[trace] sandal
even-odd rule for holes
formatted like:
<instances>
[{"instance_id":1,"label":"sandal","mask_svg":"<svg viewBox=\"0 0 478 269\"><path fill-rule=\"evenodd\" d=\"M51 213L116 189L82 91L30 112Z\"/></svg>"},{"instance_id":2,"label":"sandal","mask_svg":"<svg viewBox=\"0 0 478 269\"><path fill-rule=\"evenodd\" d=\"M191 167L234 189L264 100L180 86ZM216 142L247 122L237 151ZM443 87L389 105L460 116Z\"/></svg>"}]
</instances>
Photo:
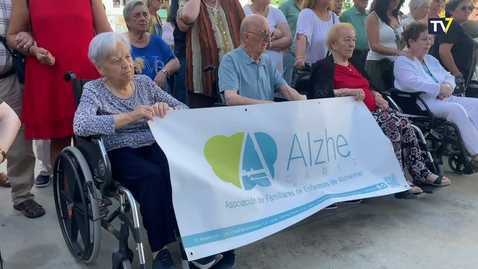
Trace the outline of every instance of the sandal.
<instances>
[{"instance_id":1,"label":"sandal","mask_svg":"<svg viewBox=\"0 0 478 269\"><path fill-rule=\"evenodd\" d=\"M424 184L430 185L438 187L443 187L447 186L451 184L451 181L447 178L443 176L442 175L438 176L434 174L430 174L427 178L423 183ZM430 177L432 177L435 176L437 177L435 179L431 179L429 180ZM447 180L447 182L443 182L443 180Z\"/></svg>"},{"instance_id":2,"label":"sandal","mask_svg":"<svg viewBox=\"0 0 478 269\"><path fill-rule=\"evenodd\" d=\"M0 185L1 187L5 187L7 188L11 187L11 183L10 182L7 175L3 172L1 172L0 175Z\"/></svg>"},{"instance_id":3,"label":"sandal","mask_svg":"<svg viewBox=\"0 0 478 269\"><path fill-rule=\"evenodd\" d=\"M407 182L410 186L410 190L409 188L408 193L409 193L413 195L420 195L424 193L422 189L418 186L415 185L411 182Z\"/></svg>"},{"instance_id":4,"label":"sandal","mask_svg":"<svg viewBox=\"0 0 478 269\"><path fill-rule=\"evenodd\" d=\"M27 218L37 218L42 216L46 213L42 206L32 199L29 199L17 205L13 205L14 209L21 211Z\"/></svg>"}]
</instances>

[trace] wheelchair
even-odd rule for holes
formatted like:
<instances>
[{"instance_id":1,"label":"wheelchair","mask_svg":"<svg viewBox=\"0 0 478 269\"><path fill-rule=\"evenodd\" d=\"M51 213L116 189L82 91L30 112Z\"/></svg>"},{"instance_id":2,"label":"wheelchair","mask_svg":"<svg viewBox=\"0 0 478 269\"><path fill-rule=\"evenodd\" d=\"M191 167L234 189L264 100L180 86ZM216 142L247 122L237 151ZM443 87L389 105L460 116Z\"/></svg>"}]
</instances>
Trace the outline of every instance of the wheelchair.
<instances>
[{"instance_id":1,"label":"wheelchair","mask_svg":"<svg viewBox=\"0 0 478 269\"><path fill-rule=\"evenodd\" d=\"M391 106L401 112L409 118L415 130L420 143L420 147L423 153L426 164L429 170L438 175L443 175L443 157L448 156L448 164L452 171L458 174L473 174L473 166L470 159L467 155L466 149L461 138L460 131L454 123L435 117L421 96L424 92L409 93L403 92L398 89L394 88L393 63L392 64L392 69L383 73L383 80L387 83L389 90L385 92ZM456 94L462 96L462 91ZM423 190L430 188L427 185Z\"/></svg>"},{"instance_id":2,"label":"wheelchair","mask_svg":"<svg viewBox=\"0 0 478 269\"><path fill-rule=\"evenodd\" d=\"M110 163L101 136L83 137L75 136L75 146L66 147L56 159L54 166L53 185L56 211L62 233L67 246L73 256L85 263L93 263L99 254L101 242L101 232L103 228L117 238L119 242L119 249L112 254L112 269L130 269L135 253L127 246L130 231L137 246L140 268L145 269L146 265L138 208L132 193L113 179ZM78 79L73 72L67 72L64 77L65 82L72 81L75 102L78 107L84 84L89 80ZM112 199L119 201L119 207L111 213L107 207L113 205ZM120 221L120 229L115 228L112 223L118 217Z\"/></svg>"}]
</instances>

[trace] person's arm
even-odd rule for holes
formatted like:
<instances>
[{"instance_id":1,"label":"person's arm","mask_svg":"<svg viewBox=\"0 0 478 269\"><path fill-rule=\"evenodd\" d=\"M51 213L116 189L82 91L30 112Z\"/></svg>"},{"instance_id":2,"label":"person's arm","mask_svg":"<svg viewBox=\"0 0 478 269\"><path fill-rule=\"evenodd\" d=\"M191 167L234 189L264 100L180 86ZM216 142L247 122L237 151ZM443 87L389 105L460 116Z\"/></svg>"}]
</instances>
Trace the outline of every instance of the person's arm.
<instances>
[{"instance_id":1,"label":"person's arm","mask_svg":"<svg viewBox=\"0 0 478 269\"><path fill-rule=\"evenodd\" d=\"M236 70L233 57L229 54L225 54L219 66L218 72L219 80L219 90L224 96L227 106L242 105L259 104L264 103L268 103L273 102L268 100L258 100L242 96L238 93L240 88L239 77L239 70Z\"/></svg>"},{"instance_id":2,"label":"person's arm","mask_svg":"<svg viewBox=\"0 0 478 269\"><path fill-rule=\"evenodd\" d=\"M394 64L394 76L396 81L400 87L401 91L413 93L414 92L426 92L437 97L440 92L440 83L430 82L425 80L419 76L418 77L416 70L412 67L415 63L410 60L404 56L399 56L396 60Z\"/></svg>"},{"instance_id":3,"label":"person's arm","mask_svg":"<svg viewBox=\"0 0 478 269\"><path fill-rule=\"evenodd\" d=\"M96 115L100 108L99 96L97 96L97 91L93 88L91 88L91 84L87 83L84 88L80 103L75 113L73 124L74 133L79 136L106 135L111 135L115 133L115 129L120 128L130 123L134 122L134 119L130 113L124 113L116 115Z\"/></svg>"},{"instance_id":4,"label":"person's arm","mask_svg":"<svg viewBox=\"0 0 478 269\"><path fill-rule=\"evenodd\" d=\"M379 53L383 55L395 56L402 55L403 51L396 49L389 48L384 46L379 43L379 20L376 14L374 13L368 15L366 21L366 33L369 40L370 48L373 51Z\"/></svg>"},{"instance_id":5,"label":"person's arm","mask_svg":"<svg viewBox=\"0 0 478 269\"><path fill-rule=\"evenodd\" d=\"M307 97L298 93L298 92L287 84L286 84L279 88L279 92L281 92L288 101L292 101L307 100Z\"/></svg>"},{"instance_id":6,"label":"person's arm","mask_svg":"<svg viewBox=\"0 0 478 269\"><path fill-rule=\"evenodd\" d=\"M170 76L180 68L180 64L178 59L177 58L174 54L174 53L168 45L162 38L158 37L154 37L157 45L159 49L161 55L166 55L167 60L167 64L164 66L160 72L162 72L162 70L166 70L168 78Z\"/></svg>"},{"instance_id":7,"label":"person's arm","mask_svg":"<svg viewBox=\"0 0 478 269\"><path fill-rule=\"evenodd\" d=\"M280 30L282 33L282 37L276 40L272 41L272 45L271 50L277 51L279 52L284 50L288 48L292 45L292 37L289 26L285 17L280 10L272 8L271 8L274 13L275 19L277 23L277 24L276 28Z\"/></svg>"},{"instance_id":8,"label":"person's arm","mask_svg":"<svg viewBox=\"0 0 478 269\"><path fill-rule=\"evenodd\" d=\"M93 16L93 18L95 33L98 34L106 32L111 32L113 31L107 17L101 0L92 0L91 5Z\"/></svg>"},{"instance_id":9,"label":"person's arm","mask_svg":"<svg viewBox=\"0 0 478 269\"><path fill-rule=\"evenodd\" d=\"M30 16L28 8L25 0L12 0L11 7L11 11L10 20L8 24L8 27L6 35L7 43L11 48L15 48L23 54L25 55L29 55L28 50L31 47L18 47L17 49L16 38L17 34L21 32L28 32L30 24Z\"/></svg>"},{"instance_id":10,"label":"person's arm","mask_svg":"<svg viewBox=\"0 0 478 269\"><path fill-rule=\"evenodd\" d=\"M443 63L453 76L459 76L461 72L459 70L455 63L454 58L451 52L451 50L454 44L452 43L443 43L439 44L439 55Z\"/></svg>"},{"instance_id":11,"label":"person's arm","mask_svg":"<svg viewBox=\"0 0 478 269\"><path fill-rule=\"evenodd\" d=\"M21 125L20 121L17 115L10 106L6 103L0 100L0 149L7 153L11 146L16 136ZM2 156L0 154L0 164L4 161Z\"/></svg>"},{"instance_id":12,"label":"person's arm","mask_svg":"<svg viewBox=\"0 0 478 269\"><path fill-rule=\"evenodd\" d=\"M310 43L312 39L314 32L313 16L315 16L314 12L308 9L303 9L299 14L297 23L296 36L296 53L295 58L296 68L298 62L305 62L305 57L306 53L310 46Z\"/></svg>"},{"instance_id":13,"label":"person's arm","mask_svg":"<svg viewBox=\"0 0 478 269\"><path fill-rule=\"evenodd\" d=\"M184 32L186 32L190 26L191 27L194 24L199 14L201 4L201 0L180 0L179 3L179 8L177 14L176 21L180 30Z\"/></svg>"},{"instance_id":14,"label":"person's arm","mask_svg":"<svg viewBox=\"0 0 478 269\"><path fill-rule=\"evenodd\" d=\"M271 70L272 74L271 77L274 81L274 90L278 91L289 101L307 100L307 97L298 93L297 90L296 90L289 86L277 69L273 61L268 58L267 59L268 70Z\"/></svg>"},{"instance_id":15,"label":"person's arm","mask_svg":"<svg viewBox=\"0 0 478 269\"><path fill-rule=\"evenodd\" d=\"M308 99L314 99L335 97L333 86L333 66L328 68L326 63L327 63L328 58L324 58L326 59L321 60L313 65L311 74L310 76L309 85Z\"/></svg>"}]
</instances>

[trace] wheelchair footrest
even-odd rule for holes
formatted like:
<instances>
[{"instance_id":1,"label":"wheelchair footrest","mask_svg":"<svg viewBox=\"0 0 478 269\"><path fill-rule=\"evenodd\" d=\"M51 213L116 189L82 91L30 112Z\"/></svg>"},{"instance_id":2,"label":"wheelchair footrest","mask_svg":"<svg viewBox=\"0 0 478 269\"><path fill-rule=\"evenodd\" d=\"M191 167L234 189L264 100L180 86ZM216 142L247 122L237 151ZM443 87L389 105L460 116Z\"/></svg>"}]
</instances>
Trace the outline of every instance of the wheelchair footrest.
<instances>
[{"instance_id":1,"label":"wheelchair footrest","mask_svg":"<svg viewBox=\"0 0 478 269\"><path fill-rule=\"evenodd\" d=\"M409 200L421 198L422 196L426 195L425 192L424 192L420 194L413 194L407 191L404 192L396 193L395 192L394 197L397 199L402 199Z\"/></svg>"},{"instance_id":2,"label":"wheelchair footrest","mask_svg":"<svg viewBox=\"0 0 478 269\"><path fill-rule=\"evenodd\" d=\"M443 187L439 187L426 184L423 184L419 186L423 191L424 193L431 194L435 193L437 191Z\"/></svg>"}]
</instances>

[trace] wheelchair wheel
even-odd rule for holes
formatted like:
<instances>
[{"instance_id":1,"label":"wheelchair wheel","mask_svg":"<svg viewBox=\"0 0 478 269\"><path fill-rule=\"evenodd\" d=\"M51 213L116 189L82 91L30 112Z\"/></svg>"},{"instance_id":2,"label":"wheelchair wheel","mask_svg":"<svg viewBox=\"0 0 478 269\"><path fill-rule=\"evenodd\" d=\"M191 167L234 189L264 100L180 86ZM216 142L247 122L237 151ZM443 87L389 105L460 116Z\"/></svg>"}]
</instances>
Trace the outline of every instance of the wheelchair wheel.
<instances>
[{"instance_id":1,"label":"wheelchair wheel","mask_svg":"<svg viewBox=\"0 0 478 269\"><path fill-rule=\"evenodd\" d=\"M449 166L453 172L459 174L463 174L465 169L465 165L462 157L461 154L454 154L450 156L449 155L448 162Z\"/></svg>"},{"instance_id":2,"label":"wheelchair wheel","mask_svg":"<svg viewBox=\"0 0 478 269\"><path fill-rule=\"evenodd\" d=\"M55 205L61 230L66 243L71 253L78 259L85 263L93 262L97 257L100 249L101 239L101 220L98 202L90 191L96 191L91 173L87 163L80 151L74 147L66 147L56 159L53 178ZM91 188L86 187L90 185Z\"/></svg>"}]
</instances>

